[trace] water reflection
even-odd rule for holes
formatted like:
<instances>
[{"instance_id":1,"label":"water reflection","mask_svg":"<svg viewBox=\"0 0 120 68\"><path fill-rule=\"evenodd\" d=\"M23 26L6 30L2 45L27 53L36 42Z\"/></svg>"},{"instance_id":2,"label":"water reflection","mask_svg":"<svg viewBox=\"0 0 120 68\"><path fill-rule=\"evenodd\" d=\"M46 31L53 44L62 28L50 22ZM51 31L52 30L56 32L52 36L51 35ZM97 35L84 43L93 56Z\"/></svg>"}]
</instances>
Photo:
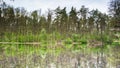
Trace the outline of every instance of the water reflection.
<instances>
[{"instance_id":1,"label":"water reflection","mask_svg":"<svg viewBox=\"0 0 120 68\"><path fill-rule=\"evenodd\" d=\"M6 55L5 49L2 50L0 54L1 54L0 57L0 68L120 68L120 47L119 45L117 46L111 46L113 47L108 49L105 53L103 49L103 51L95 51L97 52L92 51L88 53L84 51L88 51L83 49L83 50L74 51L70 50L66 50L62 51L58 54L54 53L56 52L56 50L50 51L52 52L47 52L44 54L43 55L41 50L40 52L39 49L35 51L31 52L29 51L33 50L29 47L28 49L26 45L26 52L20 52L19 54L19 50L15 50L17 54L13 54L10 52L9 52L10 54L8 55ZM33 49L36 47L32 47ZM3 46L2 44L1 46ZM19 46L18 48L20 48Z\"/></svg>"}]
</instances>

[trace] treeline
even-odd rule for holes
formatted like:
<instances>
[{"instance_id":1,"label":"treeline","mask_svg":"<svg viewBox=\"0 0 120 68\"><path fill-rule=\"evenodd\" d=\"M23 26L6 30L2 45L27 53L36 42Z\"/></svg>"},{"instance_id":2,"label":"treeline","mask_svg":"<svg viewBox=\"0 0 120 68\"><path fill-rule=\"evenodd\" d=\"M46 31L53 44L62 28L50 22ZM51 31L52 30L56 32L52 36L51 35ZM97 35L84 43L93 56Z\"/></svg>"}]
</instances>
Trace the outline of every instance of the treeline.
<instances>
[{"instance_id":1,"label":"treeline","mask_svg":"<svg viewBox=\"0 0 120 68\"><path fill-rule=\"evenodd\" d=\"M31 12L26 12L28 11L23 8L14 8L14 7L9 5L4 2L0 5L0 32L17 32L19 31L24 32L31 31L35 33L40 31L45 28L46 32L50 33L54 31L57 31L61 33L73 33L90 32L98 31L99 32L100 30L105 31L109 29L115 23L111 23L114 21L111 16L101 12L100 11L96 9L97 10L91 10L91 11L83 5L84 6L81 6L79 10L76 10L76 8L72 7L70 11L67 14L66 7L62 8L59 7L54 10L48 10L48 11L45 15L41 14L41 12L40 10L36 10Z\"/></svg>"}]
</instances>

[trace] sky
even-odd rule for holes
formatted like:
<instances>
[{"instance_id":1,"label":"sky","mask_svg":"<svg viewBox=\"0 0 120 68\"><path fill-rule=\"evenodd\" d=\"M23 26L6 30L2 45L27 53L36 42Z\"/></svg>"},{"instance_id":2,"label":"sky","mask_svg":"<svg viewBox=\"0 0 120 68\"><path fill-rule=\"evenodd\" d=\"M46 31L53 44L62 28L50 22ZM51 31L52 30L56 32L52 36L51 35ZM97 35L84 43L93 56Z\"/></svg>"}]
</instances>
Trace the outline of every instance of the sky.
<instances>
[{"instance_id":1,"label":"sky","mask_svg":"<svg viewBox=\"0 0 120 68\"><path fill-rule=\"evenodd\" d=\"M3 0L8 4L13 5L15 7L24 7L27 11L40 10L41 8L42 12L45 12L49 9L54 10L52 9L56 9L59 5L61 8L66 7L67 7L67 11L71 11L70 10L72 6L76 8L78 11L80 9L82 5L86 5L84 6L90 9L88 10L97 9L103 13L107 13L108 12L108 8L110 0L16 0L12 1L8 0Z\"/></svg>"}]
</instances>

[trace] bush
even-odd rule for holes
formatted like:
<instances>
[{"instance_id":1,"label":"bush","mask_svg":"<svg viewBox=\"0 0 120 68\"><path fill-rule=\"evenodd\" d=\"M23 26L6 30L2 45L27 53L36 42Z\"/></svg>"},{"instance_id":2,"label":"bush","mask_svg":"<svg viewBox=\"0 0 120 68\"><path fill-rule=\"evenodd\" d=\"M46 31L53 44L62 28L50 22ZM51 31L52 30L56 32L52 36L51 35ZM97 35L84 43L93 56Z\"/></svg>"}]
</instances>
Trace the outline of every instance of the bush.
<instances>
[{"instance_id":1,"label":"bush","mask_svg":"<svg viewBox=\"0 0 120 68\"><path fill-rule=\"evenodd\" d=\"M72 36L73 42L80 42L80 35L76 34L73 34Z\"/></svg>"},{"instance_id":2,"label":"bush","mask_svg":"<svg viewBox=\"0 0 120 68\"><path fill-rule=\"evenodd\" d=\"M67 38L65 41L65 44L72 44L72 39L71 38Z\"/></svg>"}]
</instances>

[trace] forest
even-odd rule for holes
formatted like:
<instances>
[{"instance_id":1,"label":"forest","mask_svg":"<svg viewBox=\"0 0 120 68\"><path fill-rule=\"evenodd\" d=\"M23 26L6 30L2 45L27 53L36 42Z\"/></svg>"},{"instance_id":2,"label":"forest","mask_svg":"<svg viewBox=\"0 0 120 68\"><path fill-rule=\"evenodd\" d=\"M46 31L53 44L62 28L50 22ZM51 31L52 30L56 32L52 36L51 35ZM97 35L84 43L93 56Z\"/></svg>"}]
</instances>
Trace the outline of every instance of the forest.
<instances>
[{"instance_id":1,"label":"forest","mask_svg":"<svg viewBox=\"0 0 120 68\"><path fill-rule=\"evenodd\" d=\"M1 4L0 13L1 29L0 31L15 32L22 30L29 30L33 32L35 31L35 33L40 31L45 28L46 32L51 33L55 31L59 32L60 33L67 33L71 32L76 33L81 33L82 31L87 32L92 32L97 31L99 32L100 30L105 31L109 30L112 26L113 27L119 22L119 8L118 11L114 11L115 8L115 7L111 5L109 10L112 15L107 15L109 14L102 13L97 9L91 10L90 12L89 8L85 7L84 5L80 7L80 10L76 10L76 8L72 7L70 11L67 14L66 7L62 8L58 7L54 10L52 10L48 9L48 12L44 14L41 14L41 10L35 10L31 12L27 12L23 7L17 8L12 7L14 6L9 5L4 2ZM112 13L116 12L115 13L115 14ZM115 19L117 19L118 17L118 20ZM27 31L22 31L25 32ZM113 11L111 11L112 9Z\"/></svg>"},{"instance_id":2,"label":"forest","mask_svg":"<svg viewBox=\"0 0 120 68\"><path fill-rule=\"evenodd\" d=\"M120 49L120 0L112 0L109 2L108 13L103 13L97 9L95 9L91 10L84 5L81 6L78 11L74 6L73 6L69 12L67 12L66 7L62 8L59 6L55 9L54 10L48 9L48 10L44 15L41 11L42 9L29 12L23 7L20 7L16 8L12 5L10 5L5 2L1 0L0 3L0 68L120 68L120 53L119 55Z\"/></svg>"}]
</instances>

